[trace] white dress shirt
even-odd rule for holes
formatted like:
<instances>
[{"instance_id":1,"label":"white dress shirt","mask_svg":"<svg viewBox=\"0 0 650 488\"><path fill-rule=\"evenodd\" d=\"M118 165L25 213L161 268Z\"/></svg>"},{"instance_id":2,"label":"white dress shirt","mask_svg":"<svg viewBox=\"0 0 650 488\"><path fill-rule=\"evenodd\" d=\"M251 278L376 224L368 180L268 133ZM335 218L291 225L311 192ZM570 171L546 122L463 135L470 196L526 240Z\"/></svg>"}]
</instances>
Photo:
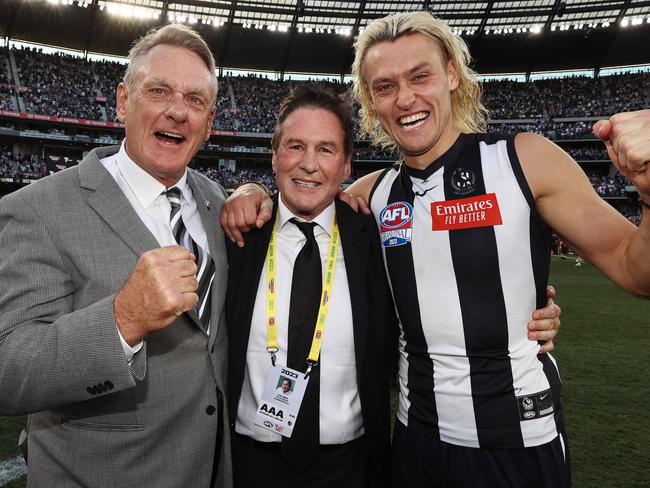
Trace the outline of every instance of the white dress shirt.
<instances>
[{"instance_id":1,"label":"white dress shirt","mask_svg":"<svg viewBox=\"0 0 650 488\"><path fill-rule=\"evenodd\" d=\"M124 139L119 152L100 161L112 176L144 224L157 240L161 247L178 245L171 230L170 220L171 206L166 196L161 193L169 189L132 161L126 152ZM189 233L197 244L208 250L207 238L192 191L187 182L187 170L180 179L173 185L181 190L181 215L184 223ZM138 352L142 346L141 342L133 347L129 346L120 334L120 338L128 361L132 360L134 354Z\"/></svg>"},{"instance_id":2,"label":"white dress shirt","mask_svg":"<svg viewBox=\"0 0 650 488\"><path fill-rule=\"evenodd\" d=\"M320 444L341 444L356 439L364 433L357 379L352 314L349 289L342 247L339 241L331 301L323 337L320 358ZM259 282L254 306L246 359L246 367L236 422L236 432L262 442L280 442L281 436L254 424L255 416L263 394L265 380L271 366L271 358L267 351L266 310L266 259ZM293 268L296 257L306 242L306 238L297 226L288 221L294 216L284 204L279 196L277 218L277 304L276 322L279 350L276 354L278 364L287 365L288 320ZM325 269L334 209L334 202L314 219L314 233L320 252L322 269Z\"/></svg>"}]
</instances>

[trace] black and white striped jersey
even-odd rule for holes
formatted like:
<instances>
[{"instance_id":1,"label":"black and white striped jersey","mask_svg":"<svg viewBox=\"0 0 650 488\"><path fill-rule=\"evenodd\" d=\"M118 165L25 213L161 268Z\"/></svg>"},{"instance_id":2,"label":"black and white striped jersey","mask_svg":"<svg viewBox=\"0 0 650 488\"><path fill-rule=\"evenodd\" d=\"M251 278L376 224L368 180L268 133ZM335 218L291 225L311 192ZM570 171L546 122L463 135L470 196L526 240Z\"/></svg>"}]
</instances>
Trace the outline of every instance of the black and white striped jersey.
<instances>
[{"instance_id":1,"label":"black and white striped jersey","mask_svg":"<svg viewBox=\"0 0 650 488\"><path fill-rule=\"evenodd\" d=\"M545 291L549 270L549 229L536 215L532 194L526 182L514 148L514 136L502 137L483 134L463 134L446 153L424 170L414 170L401 163L385 170L371 193L371 207L380 228L386 267L401 324L399 377L400 393L398 419L407 426L439 437L443 442L470 447L503 448L536 446L549 442L557 436L562 422L559 407L560 377L554 361L549 354L538 355L539 345L527 339L527 324L534 309L546 305Z\"/></svg>"}]
</instances>

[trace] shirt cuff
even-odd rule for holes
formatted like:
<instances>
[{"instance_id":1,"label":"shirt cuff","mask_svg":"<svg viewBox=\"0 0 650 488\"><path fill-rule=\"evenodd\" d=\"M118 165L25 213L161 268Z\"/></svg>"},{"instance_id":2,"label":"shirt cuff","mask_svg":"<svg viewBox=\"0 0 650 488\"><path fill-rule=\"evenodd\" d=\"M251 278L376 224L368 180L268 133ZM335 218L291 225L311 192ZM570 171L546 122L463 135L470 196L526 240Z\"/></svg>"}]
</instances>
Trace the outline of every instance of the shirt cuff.
<instances>
[{"instance_id":1,"label":"shirt cuff","mask_svg":"<svg viewBox=\"0 0 650 488\"><path fill-rule=\"evenodd\" d=\"M117 329L121 344L127 360L127 364L131 365L134 355L141 350L143 344L143 340L134 345L133 347L128 344L122 336L118 328Z\"/></svg>"}]
</instances>

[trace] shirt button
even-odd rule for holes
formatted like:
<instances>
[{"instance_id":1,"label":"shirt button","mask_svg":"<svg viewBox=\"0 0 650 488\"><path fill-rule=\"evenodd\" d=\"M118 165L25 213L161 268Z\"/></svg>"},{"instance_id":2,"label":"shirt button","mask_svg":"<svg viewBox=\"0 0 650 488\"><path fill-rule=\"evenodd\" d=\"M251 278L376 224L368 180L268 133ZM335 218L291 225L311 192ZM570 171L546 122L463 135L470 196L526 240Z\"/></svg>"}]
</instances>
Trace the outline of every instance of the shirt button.
<instances>
[{"instance_id":1,"label":"shirt button","mask_svg":"<svg viewBox=\"0 0 650 488\"><path fill-rule=\"evenodd\" d=\"M214 414L216 410L215 406L211 405L208 405L205 410L207 415L211 415L210 416Z\"/></svg>"}]
</instances>

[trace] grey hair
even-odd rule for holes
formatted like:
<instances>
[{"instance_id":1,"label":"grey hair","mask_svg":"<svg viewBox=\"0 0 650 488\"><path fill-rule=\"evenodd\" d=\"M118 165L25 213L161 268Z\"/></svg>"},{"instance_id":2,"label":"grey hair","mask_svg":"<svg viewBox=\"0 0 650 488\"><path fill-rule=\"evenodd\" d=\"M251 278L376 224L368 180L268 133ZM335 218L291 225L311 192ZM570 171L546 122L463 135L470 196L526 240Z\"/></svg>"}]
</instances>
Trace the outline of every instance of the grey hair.
<instances>
[{"instance_id":1,"label":"grey hair","mask_svg":"<svg viewBox=\"0 0 650 488\"><path fill-rule=\"evenodd\" d=\"M158 45L167 45L185 48L199 56L211 73L213 93L211 108L216 104L218 85L216 74L216 64L211 51L204 39L194 30L184 25L172 23L159 28L149 30L146 34L135 42L129 52L129 63L123 77L123 81L129 89L133 88L136 75L141 68L142 61L151 50Z\"/></svg>"}]
</instances>

